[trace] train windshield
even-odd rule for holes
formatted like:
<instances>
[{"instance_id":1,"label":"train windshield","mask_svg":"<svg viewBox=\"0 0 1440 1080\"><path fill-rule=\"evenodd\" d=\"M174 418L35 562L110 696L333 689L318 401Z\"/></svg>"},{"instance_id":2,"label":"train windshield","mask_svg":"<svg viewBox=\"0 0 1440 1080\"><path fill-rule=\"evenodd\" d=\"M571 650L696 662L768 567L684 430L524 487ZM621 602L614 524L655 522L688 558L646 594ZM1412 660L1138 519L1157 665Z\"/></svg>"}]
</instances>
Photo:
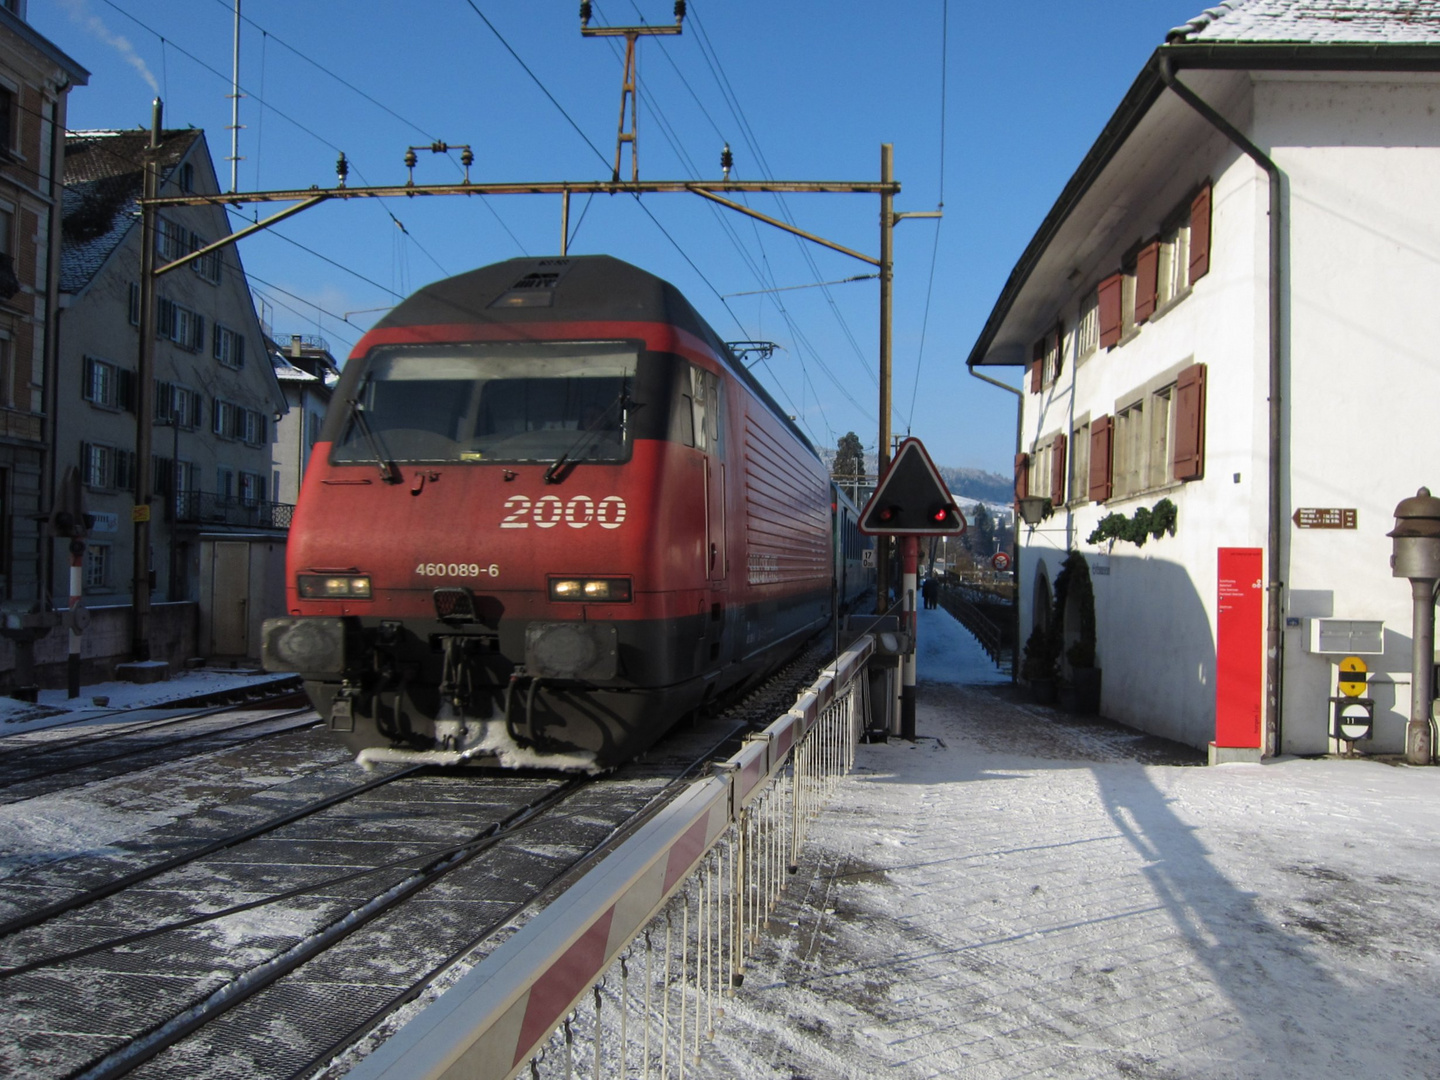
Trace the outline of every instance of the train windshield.
<instances>
[{"instance_id":1,"label":"train windshield","mask_svg":"<svg viewBox=\"0 0 1440 1080\"><path fill-rule=\"evenodd\" d=\"M354 398L341 403L350 413L342 434L333 447L331 460L336 463L437 462L483 463L621 461L628 457L630 397L638 356L638 347L624 343L528 343L396 347L372 351Z\"/></svg>"}]
</instances>

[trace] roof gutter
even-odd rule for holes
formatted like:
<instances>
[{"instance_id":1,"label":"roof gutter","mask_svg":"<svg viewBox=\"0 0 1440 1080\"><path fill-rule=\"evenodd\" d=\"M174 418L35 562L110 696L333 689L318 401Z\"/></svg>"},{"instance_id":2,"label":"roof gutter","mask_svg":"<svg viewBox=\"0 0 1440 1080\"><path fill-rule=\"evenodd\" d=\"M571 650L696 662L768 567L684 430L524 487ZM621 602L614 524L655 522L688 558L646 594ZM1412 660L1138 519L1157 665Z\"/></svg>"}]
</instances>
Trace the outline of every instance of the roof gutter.
<instances>
[{"instance_id":1,"label":"roof gutter","mask_svg":"<svg viewBox=\"0 0 1440 1080\"><path fill-rule=\"evenodd\" d=\"M1159 72L1161 56L1169 57L1171 72L1185 68L1228 70L1342 71L1379 73L1440 71L1440 47L1433 45L1394 44L1268 43L1217 42L1201 44L1172 41L1153 53L1032 238L1008 278L965 364L973 368L986 363L990 346L1047 247L1167 86ZM1009 366L1023 366L1023 360L1009 362Z\"/></svg>"},{"instance_id":2,"label":"roof gutter","mask_svg":"<svg viewBox=\"0 0 1440 1080\"><path fill-rule=\"evenodd\" d=\"M1020 546L1017 542L1012 544L1013 551L1012 580L1014 584L1014 601L1011 606L1012 631L1012 682L1017 681L1020 668L1020 618L1019 614ZM970 375L1016 396L1015 461L1019 462L1023 444L1023 413L1024 391L989 376L969 366Z\"/></svg>"},{"instance_id":3,"label":"roof gutter","mask_svg":"<svg viewBox=\"0 0 1440 1080\"><path fill-rule=\"evenodd\" d=\"M1282 174L1274 161L1207 103L1176 78L1172 58L1165 47L1158 51L1156 70L1161 82L1265 171L1268 178L1268 338L1268 486L1265 674L1266 678L1264 753L1271 756L1280 752L1282 732L1282 615L1281 542L1283 531L1282 483L1284 478L1282 428L1282 306L1283 292L1282 269Z\"/></svg>"}]
</instances>

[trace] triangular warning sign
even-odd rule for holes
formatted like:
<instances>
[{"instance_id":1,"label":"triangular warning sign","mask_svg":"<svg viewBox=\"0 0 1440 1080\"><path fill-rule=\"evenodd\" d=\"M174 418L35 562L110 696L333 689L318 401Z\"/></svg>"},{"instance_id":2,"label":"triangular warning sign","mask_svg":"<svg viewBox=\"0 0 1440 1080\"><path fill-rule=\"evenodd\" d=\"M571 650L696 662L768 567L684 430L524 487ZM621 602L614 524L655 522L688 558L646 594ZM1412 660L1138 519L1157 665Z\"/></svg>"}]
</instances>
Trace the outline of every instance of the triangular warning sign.
<instances>
[{"instance_id":1,"label":"triangular warning sign","mask_svg":"<svg viewBox=\"0 0 1440 1080\"><path fill-rule=\"evenodd\" d=\"M960 535L966 530L966 523L939 473L918 439L908 438L901 443L893 460L861 513L858 525L860 532L870 535Z\"/></svg>"}]
</instances>

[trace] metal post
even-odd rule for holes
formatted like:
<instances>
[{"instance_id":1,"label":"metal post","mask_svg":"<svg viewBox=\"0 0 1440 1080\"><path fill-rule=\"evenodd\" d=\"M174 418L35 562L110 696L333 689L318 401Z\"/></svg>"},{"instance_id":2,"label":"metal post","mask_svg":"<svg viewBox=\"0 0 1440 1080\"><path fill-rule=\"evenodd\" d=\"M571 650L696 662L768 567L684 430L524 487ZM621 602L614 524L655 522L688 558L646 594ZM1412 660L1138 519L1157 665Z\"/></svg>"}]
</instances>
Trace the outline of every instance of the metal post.
<instances>
[{"instance_id":1,"label":"metal post","mask_svg":"<svg viewBox=\"0 0 1440 1080\"><path fill-rule=\"evenodd\" d=\"M141 211L140 340L136 395L136 457L134 482L132 584L132 658L138 662L150 661L149 630L150 604L149 565L152 437L155 346L155 288L156 212L151 202L157 195L159 183L159 158L163 104L158 97L153 102L151 138L145 166Z\"/></svg>"},{"instance_id":2,"label":"metal post","mask_svg":"<svg viewBox=\"0 0 1440 1080\"><path fill-rule=\"evenodd\" d=\"M83 603L83 570L86 545L83 539L75 538L70 541L69 596L69 621L67 672L67 698L72 699L79 697L81 684L80 674L81 646L81 634L76 613Z\"/></svg>"},{"instance_id":3,"label":"metal post","mask_svg":"<svg viewBox=\"0 0 1440 1080\"><path fill-rule=\"evenodd\" d=\"M560 257L568 257L568 235L569 227L570 195L569 190L562 192L561 235Z\"/></svg>"},{"instance_id":4,"label":"metal post","mask_svg":"<svg viewBox=\"0 0 1440 1080\"><path fill-rule=\"evenodd\" d=\"M893 196L886 186L881 191L879 284L880 302L879 329L879 419L877 457L877 476L884 476L890 460L891 418L891 363L893 264ZM877 614L884 615L889 608L890 565L888 539L882 537L876 552L877 582ZM893 144L885 143L881 147L881 183L888 186L893 180Z\"/></svg>"},{"instance_id":5,"label":"metal post","mask_svg":"<svg viewBox=\"0 0 1440 1080\"><path fill-rule=\"evenodd\" d=\"M1427 578L1412 578L1413 612L1412 693L1411 715L1406 730L1405 751L1407 763L1414 765L1428 765L1432 759L1431 713L1433 695L1435 581Z\"/></svg>"},{"instance_id":6,"label":"metal post","mask_svg":"<svg viewBox=\"0 0 1440 1080\"><path fill-rule=\"evenodd\" d=\"M916 691L918 624L916 605L919 541L915 535L907 535L901 538L902 588L906 627L909 637L909 648L901 660L902 674L900 696L901 738L914 742L916 737Z\"/></svg>"}]
</instances>

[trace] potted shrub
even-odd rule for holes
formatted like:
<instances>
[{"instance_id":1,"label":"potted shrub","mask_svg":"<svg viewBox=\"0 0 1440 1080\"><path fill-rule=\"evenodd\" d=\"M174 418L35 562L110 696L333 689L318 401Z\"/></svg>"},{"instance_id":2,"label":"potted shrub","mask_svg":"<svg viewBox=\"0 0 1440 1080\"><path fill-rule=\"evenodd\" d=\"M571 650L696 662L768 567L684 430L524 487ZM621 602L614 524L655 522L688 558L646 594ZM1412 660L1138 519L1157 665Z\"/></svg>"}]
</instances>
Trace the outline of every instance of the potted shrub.
<instances>
[{"instance_id":1,"label":"potted shrub","mask_svg":"<svg viewBox=\"0 0 1440 1080\"><path fill-rule=\"evenodd\" d=\"M1069 704L1072 712L1087 715L1098 714L1100 704L1101 672L1096 663L1096 624L1093 589L1087 562L1080 552L1071 550L1056 577L1053 626L1063 626L1073 597L1077 638L1064 652L1069 668Z\"/></svg>"},{"instance_id":2,"label":"potted shrub","mask_svg":"<svg viewBox=\"0 0 1440 1080\"><path fill-rule=\"evenodd\" d=\"M1057 670L1058 652L1056 638L1049 627L1036 624L1026 643L1021 670L1021 675L1028 685L1035 700L1043 704L1053 704L1057 697Z\"/></svg>"}]
</instances>

